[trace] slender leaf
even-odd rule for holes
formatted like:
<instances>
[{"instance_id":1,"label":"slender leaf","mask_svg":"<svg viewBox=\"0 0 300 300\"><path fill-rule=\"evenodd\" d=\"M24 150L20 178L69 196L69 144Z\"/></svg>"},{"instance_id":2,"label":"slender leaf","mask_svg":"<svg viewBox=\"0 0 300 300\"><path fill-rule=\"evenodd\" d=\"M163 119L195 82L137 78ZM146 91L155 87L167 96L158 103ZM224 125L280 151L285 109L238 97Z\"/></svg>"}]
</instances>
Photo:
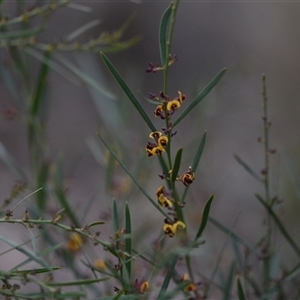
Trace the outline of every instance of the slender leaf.
<instances>
[{"instance_id":1,"label":"slender leaf","mask_svg":"<svg viewBox=\"0 0 300 300\"><path fill-rule=\"evenodd\" d=\"M180 168L181 160L183 149L184 148L180 148L177 152L175 159L174 164L172 171L172 179L171 177L172 182L175 182L176 179Z\"/></svg>"},{"instance_id":2,"label":"slender leaf","mask_svg":"<svg viewBox=\"0 0 300 300\"><path fill-rule=\"evenodd\" d=\"M117 200L113 199L113 215L112 213L113 217L113 228L114 232L117 232L119 229L119 218L117 208L116 201Z\"/></svg>"},{"instance_id":3,"label":"slender leaf","mask_svg":"<svg viewBox=\"0 0 300 300\"><path fill-rule=\"evenodd\" d=\"M253 171L238 155L234 155L234 157L239 164L244 167L245 170L254 178L260 182L263 183L263 182L262 178Z\"/></svg>"},{"instance_id":4,"label":"slender leaf","mask_svg":"<svg viewBox=\"0 0 300 300\"><path fill-rule=\"evenodd\" d=\"M175 267L180 254L179 253L175 253L172 258L169 259L170 263L168 266L168 271L166 275L161 288L159 294L157 298L159 300L163 300L168 287L171 279L172 279L174 272Z\"/></svg>"},{"instance_id":5,"label":"slender leaf","mask_svg":"<svg viewBox=\"0 0 300 300\"><path fill-rule=\"evenodd\" d=\"M80 35L84 33L88 30L89 30L94 27L100 24L102 22L98 19L91 21L78 28L71 33L67 35L68 36L64 39L69 42L73 40L79 36Z\"/></svg>"},{"instance_id":6,"label":"slender leaf","mask_svg":"<svg viewBox=\"0 0 300 300\"><path fill-rule=\"evenodd\" d=\"M26 176L25 174L18 165L14 159L8 152L0 140L0 158L10 169L18 179L24 182L26 182Z\"/></svg>"},{"instance_id":7,"label":"slender leaf","mask_svg":"<svg viewBox=\"0 0 300 300\"><path fill-rule=\"evenodd\" d=\"M19 31L12 31L0 33L0 40L4 40L19 39L27 38L39 34L43 29L42 25L37 27L28 29L24 29Z\"/></svg>"},{"instance_id":8,"label":"slender leaf","mask_svg":"<svg viewBox=\"0 0 300 300\"><path fill-rule=\"evenodd\" d=\"M50 270L46 268L37 268L24 270L9 272L5 273L10 276L8 277L23 276L27 274L32 274L34 270L34 274L38 274L49 273L49 271L54 271L59 270L62 268L60 267L51 267L51 269Z\"/></svg>"},{"instance_id":9,"label":"slender leaf","mask_svg":"<svg viewBox=\"0 0 300 300\"><path fill-rule=\"evenodd\" d=\"M46 284L49 286L73 286L82 285L86 285L103 281L110 279L110 277L103 277L105 278L90 279L86 279L73 281L63 282L50 282Z\"/></svg>"},{"instance_id":10,"label":"slender leaf","mask_svg":"<svg viewBox=\"0 0 300 300\"><path fill-rule=\"evenodd\" d=\"M106 224L105 223L104 221L96 221L94 222L93 222L89 224L88 223L88 228L90 228L94 226Z\"/></svg>"},{"instance_id":11,"label":"slender leaf","mask_svg":"<svg viewBox=\"0 0 300 300\"><path fill-rule=\"evenodd\" d=\"M52 60L46 61L44 56L41 53L30 47L27 47L24 51L36 59L44 63L47 63L51 69L52 69L67 79L71 82L77 85L80 85L80 83L79 79L65 69L63 68L57 63Z\"/></svg>"},{"instance_id":12,"label":"slender leaf","mask_svg":"<svg viewBox=\"0 0 300 300\"><path fill-rule=\"evenodd\" d=\"M160 207L147 193L144 189L141 184L139 184L137 180L131 173L128 169L118 157L114 152L108 145L100 135L98 134L99 139L100 139L105 146L113 156L118 162L124 170L129 176L140 190L144 195L165 217L169 218L169 217Z\"/></svg>"},{"instance_id":13,"label":"slender leaf","mask_svg":"<svg viewBox=\"0 0 300 300\"><path fill-rule=\"evenodd\" d=\"M17 244L11 240L8 239L0 235L0 240L1 240L9 245L18 251L22 253L30 259L50 271L51 269L51 268L47 263L34 253L28 250L23 247L21 247Z\"/></svg>"},{"instance_id":14,"label":"slender leaf","mask_svg":"<svg viewBox=\"0 0 300 300\"><path fill-rule=\"evenodd\" d=\"M239 300L246 300L246 297L241 283L239 275L237 278L237 287Z\"/></svg>"},{"instance_id":15,"label":"slender leaf","mask_svg":"<svg viewBox=\"0 0 300 300\"><path fill-rule=\"evenodd\" d=\"M122 89L141 116L144 120L153 133L156 129L152 122L138 101L121 76L108 59L103 52L101 55L102 59L109 70Z\"/></svg>"},{"instance_id":16,"label":"slender leaf","mask_svg":"<svg viewBox=\"0 0 300 300\"><path fill-rule=\"evenodd\" d=\"M296 242L294 241L282 223L276 215L271 207L264 201L262 197L261 197L257 194L255 194L256 197L259 201L265 208L268 212L270 216L271 216L278 227L282 234L286 239L298 256L300 259L300 249Z\"/></svg>"},{"instance_id":17,"label":"slender leaf","mask_svg":"<svg viewBox=\"0 0 300 300\"><path fill-rule=\"evenodd\" d=\"M127 236L125 240L125 250L127 254L131 257L131 247L132 249L131 240L131 219L129 207L128 202L126 202L125 205L125 224L126 234ZM131 280L131 259L125 261L125 267L126 268L129 281Z\"/></svg>"},{"instance_id":18,"label":"slender leaf","mask_svg":"<svg viewBox=\"0 0 300 300\"><path fill-rule=\"evenodd\" d=\"M208 219L209 221L226 234L231 234L229 235L239 243L244 246L250 249L252 248L251 244L246 241L239 236L230 229L223 225L215 219L213 217L209 216Z\"/></svg>"},{"instance_id":19,"label":"slender leaf","mask_svg":"<svg viewBox=\"0 0 300 300\"><path fill-rule=\"evenodd\" d=\"M111 99L115 99L115 95L114 95L105 88L98 83L100 82L98 82L91 77L89 76L76 66L64 56L60 55L56 53L55 56L55 58L61 62L63 64L75 74L84 82L95 88L97 90L103 95Z\"/></svg>"},{"instance_id":20,"label":"slender leaf","mask_svg":"<svg viewBox=\"0 0 300 300\"><path fill-rule=\"evenodd\" d=\"M41 104L42 98L45 93L47 85L47 81L46 81L49 71L49 61L51 56L51 52L47 51L45 51L44 56L44 61L41 65L40 71L38 76L38 80L36 86L36 90L32 100L31 109L31 111L34 117L36 115Z\"/></svg>"},{"instance_id":21,"label":"slender leaf","mask_svg":"<svg viewBox=\"0 0 300 300\"><path fill-rule=\"evenodd\" d=\"M226 68L225 68L220 71L206 87L196 96L188 106L175 121L173 124L173 126L175 126L179 124L190 112L190 111L194 109L194 108L202 99L206 97L209 92L210 92L223 76L227 70Z\"/></svg>"},{"instance_id":22,"label":"slender leaf","mask_svg":"<svg viewBox=\"0 0 300 300\"><path fill-rule=\"evenodd\" d=\"M232 262L231 265L229 272L229 274L227 276L227 280L225 288L224 300L228 300L232 299L230 295L233 281L235 273L235 262Z\"/></svg>"},{"instance_id":23,"label":"slender leaf","mask_svg":"<svg viewBox=\"0 0 300 300\"><path fill-rule=\"evenodd\" d=\"M193 171L196 171L198 167L198 165L200 161L205 144L206 138L206 131L205 131L201 139L195 156L193 162L192 167Z\"/></svg>"},{"instance_id":24,"label":"slender leaf","mask_svg":"<svg viewBox=\"0 0 300 300\"><path fill-rule=\"evenodd\" d=\"M208 220L210 208L212 202L214 197L214 195L211 195L211 196L207 202L204 209L202 217L202 220L198 231L196 235L194 240L195 242L199 239L203 232L206 226Z\"/></svg>"},{"instance_id":25,"label":"slender leaf","mask_svg":"<svg viewBox=\"0 0 300 300\"><path fill-rule=\"evenodd\" d=\"M49 247L45 249L44 249L38 253L37 252L37 256L41 257L55 251L64 245L63 244L62 242L61 244L59 244ZM32 261L31 259L26 259L26 260L18 264L12 268L9 272L12 272L19 269ZM51 267L51 270L57 270L58 267ZM20 272L24 272L22 271L17 271Z\"/></svg>"},{"instance_id":26,"label":"slender leaf","mask_svg":"<svg viewBox=\"0 0 300 300\"><path fill-rule=\"evenodd\" d=\"M244 267L243 259L244 257L244 253L241 251L240 246L234 238L233 240L233 248L235 255L236 259L238 262L241 269L245 268Z\"/></svg>"},{"instance_id":27,"label":"slender leaf","mask_svg":"<svg viewBox=\"0 0 300 300\"><path fill-rule=\"evenodd\" d=\"M161 63L163 67L167 65L165 64L168 64L167 50L168 32L170 20L172 13L173 4L172 2L168 8L167 8L162 17L159 30L159 45L160 49Z\"/></svg>"},{"instance_id":28,"label":"slender leaf","mask_svg":"<svg viewBox=\"0 0 300 300\"><path fill-rule=\"evenodd\" d=\"M91 7L84 5L80 4L77 2L71 2L67 4L67 7L81 12L90 13L92 12L92 7ZM82 3L84 3L83 1Z\"/></svg>"}]
</instances>

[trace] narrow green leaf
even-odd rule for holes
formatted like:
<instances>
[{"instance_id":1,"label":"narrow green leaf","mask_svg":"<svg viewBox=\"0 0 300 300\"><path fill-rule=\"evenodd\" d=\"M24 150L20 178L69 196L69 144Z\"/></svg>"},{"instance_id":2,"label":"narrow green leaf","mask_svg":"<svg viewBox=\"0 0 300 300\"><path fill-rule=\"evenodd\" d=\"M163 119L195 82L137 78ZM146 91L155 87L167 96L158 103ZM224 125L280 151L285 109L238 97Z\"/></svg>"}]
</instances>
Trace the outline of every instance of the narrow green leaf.
<instances>
[{"instance_id":1,"label":"narrow green leaf","mask_svg":"<svg viewBox=\"0 0 300 300\"><path fill-rule=\"evenodd\" d=\"M246 297L241 283L239 275L237 278L237 287L239 300L246 300Z\"/></svg>"},{"instance_id":2,"label":"narrow green leaf","mask_svg":"<svg viewBox=\"0 0 300 300\"><path fill-rule=\"evenodd\" d=\"M122 89L141 116L144 120L153 133L156 129L152 122L138 101L121 76L109 60L105 55L106 54L102 53L101 54L102 59L109 70Z\"/></svg>"},{"instance_id":3,"label":"narrow green leaf","mask_svg":"<svg viewBox=\"0 0 300 300\"><path fill-rule=\"evenodd\" d=\"M115 233L119 230L119 218L117 208L116 201L117 200L113 199L113 215L112 213L113 221L113 229Z\"/></svg>"},{"instance_id":4,"label":"narrow green leaf","mask_svg":"<svg viewBox=\"0 0 300 300\"><path fill-rule=\"evenodd\" d=\"M206 97L209 92L210 92L223 76L227 70L226 68L225 68L220 71L206 87L196 96L188 106L175 121L173 124L173 126L175 126L179 124L190 112L202 99Z\"/></svg>"},{"instance_id":5,"label":"narrow green leaf","mask_svg":"<svg viewBox=\"0 0 300 300\"><path fill-rule=\"evenodd\" d=\"M24 29L19 31L12 31L0 33L0 40L4 40L19 39L28 38L32 36L34 36L40 33L43 29L42 25L37 27L28 29Z\"/></svg>"},{"instance_id":6,"label":"narrow green leaf","mask_svg":"<svg viewBox=\"0 0 300 300\"><path fill-rule=\"evenodd\" d=\"M18 179L24 182L26 182L27 181L25 173L23 172L14 159L8 152L0 140L0 158L14 174Z\"/></svg>"},{"instance_id":7,"label":"narrow green leaf","mask_svg":"<svg viewBox=\"0 0 300 300\"><path fill-rule=\"evenodd\" d=\"M91 13L93 9L91 8L93 7L91 7L77 3L73 2L71 2L67 4L67 7L78 11L87 13Z\"/></svg>"},{"instance_id":8,"label":"narrow green leaf","mask_svg":"<svg viewBox=\"0 0 300 300\"><path fill-rule=\"evenodd\" d=\"M118 162L124 170L129 176L140 190L144 195L156 208L158 210L166 217L169 218L169 217L160 207L147 193L142 186L143 185L140 185L136 179L131 173L128 169L118 157L112 150L100 135L98 133L98 136L101 141L104 145Z\"/></svg>"},{"instance_id":9,"label":"narrow green leaf","mask_svg":"<svg viewBox=\"0 0 300 300\"><path fill-rule=\"evenodd\" d=\"M244 262L243 264L245 253L241 251L240 246L235 239L231 240L233 241L233 248L236 259L238 261L239 265L239 266L242 270L244 267Z\"/></svg>"},{"instance_id":10,"label":"narrow green leaf","mask_svg":"<svg viewBox=\"0 0 300 300\"><path fill-rule=\"evenodd\" d=\"M168 32L170 19L172 15L172 11L173 3L171 3L169 7L166 10L163 15L160 23L159 34L159 45L160 49L161 63L163 67L168 63L167 50Z\"/></svg>"},{"instance_id":11,"label":"narrow green leaf","mask_svg":"<svg viewBox=\"0 0 300 300\"><path fill-rule=\"evenodd\" d=\"M98 82L91 77L89 76L76 66L64 56L60 55L57 52L55 55L55 58L61 62L63 64L75 74L84 82L88 84L93 87L106 97L110 98L111 99L115 99L115 95L114 95L105 88L98 83L100 82Z\"/></svg>"},{"instance_id":12,"label":"narrow green leaf","mask_svg":"<svg viewBox=\"0 0 300 300\"><path fill-rule=\"evenodd\" d=\"M25 52L33 57L38 60L44 63L48 63L49 67L67 79L71 82L77 85L80 85L80 80L75 76L69 72L64 68L63 68L57 63L52 60L50 60L47 62L42 54L34 49L29 47L28 47L23 51Z\"/></svg>"},{"instance_id":13,"label":"narrow green leaf","mask_svg":"<svg viewBox=\"0 0 300 300\"><path fill-rule=\"evenodd\" d=\"M210 208L212 202L214 197L214 195L211 195L211 196L207 202L204 209L202 217L202 220L198 231L195 237L194 242L195 242L199 239L203 232L206 226L208 220Z\"/></svg>"},{"instance_id":14,"label":"narrow green leaf","mask_svg":"<svg viewBox=\"0 0 300 300\"><path fill-rule=\"evenodd\" d=\"M239 156L235 154L234 157L239 164L244 167L244 168L250 175L261 183L263 183L263 182L262 178L253 171Z\"/></svg>"},{"instance_id":15,"label":"narrow green leaf","mask_svg":"<svg viewBox=\"0 0 300 300\"><path fill-rule=\"evenodd\" d=\"M31 273L37 274L50 273L48 272L53 271L59 270L62 268L60 267L51 267L51 269L50 270L46 268L36 268L24 270L10 272L4 273L6 274L10 276L10 277L23 276L27 274L33 274Z\"/></svg>"},{"instance_id":16,"label":"narrow green leaf","mask_svg":"<svg viewBox=\"0 0 300 300\"><path fill-rule=\"evenodd\" d=\"M102 22L98 19L91 21L78 28L71 33L67 35L68 36L64 39L69 42L73 40L79 36L80 35L84 33L88 30L89 30L94 27L100 24Z\"/></svg>"},{"instance_id":17,"label":"narrow green leaf","mask_svg":"<svg viewBox=\"0 0 300 300\"><path fill-rule=\"evenodd\" d=\"M93 222L89 224L88 223L88 228L90 228L94 226L106 224L105 223L104 221L96 221L94 222Z\"/></svg>"},{"instance_id":18,"label":"narrow green leaf","mask_svg":"<svg viewBox=\"0 0 300 300\"><path fill-rule=\"evenodd\" d=\"M126 202L125 205L125 224L126 234L127 236L125 240L125 250L127 254L131 257L131 251L132 247L131 242L131 219L129 207L128 202ZM129 281L131 280L131 259L130 259L125 262L125 268L126 268Z\"/></svg>"},{"instance_id":19,"label":"narrow green leaf","mask_svg":"<svg viewBox=\"0 0 300 300\"><path fill-rule=\"evenodd\" d=\"M47 79L46 81L49 71L49 62L51 54L51 52L47 51L45 51L44 56L44 61L41 65L37 83L36 86L36 90L33 97L31 107L31 111L33 116L35 116L36 115L41 104L42 99L47 87Z\"/></svg>"},{"instance_id":20,"label":"narrow green leaf","mask_svg":"<svg viewBox=\"0 0 300 300\"><path fill-rule=\"evenodd\" d=\"M205 131L201 139L195 156L193 162L192 167L193 171L196 171L198 167L198 165L200 161L205 144L206 138L206 131Z\"/></svg>"},{"instance_id":21,"label":"narrow green leaf","mask_svg":"<svg viewBox=\"0 0 300 300\"><path fill-rule=\"evenodd\" d=\"M51 268L44 260L39 257L34 253L30 251L25 248L20 246L11 240L8 239L0 235L0 240L1 240L9 245L18 251L22 253L30 259L50 271L51 269Z\"/></svg>"},{"instance_id":22,"label":"narrow green leaf","mask_svg":"<svg viewBox=\"0 0 300 300\"><path fill-rule=\"evenodd\" d=\"M86 285L103 281L110 279L110 277L103 277L105 278L90 279L86 279L73 281L63 282L50 282L46 284L49 286L73 286L82 285Z\"/></svg>"},{"instance_id":23,"label":"narrow green leaf","mask_svg":"<svg viewBox=\"0 0 300 300\"><path fill-rule=\"evenodd\" d=\"M239 236L231 230L225 226L223 225L215 219L213 217L209 216L208 219L211 223L215 225L215 226L226 234L229 235L239 243L244 246L250 249L252 248L251 244L246 241Z\"/></svg>"},{"instance_id":24,"label":"narrow green leaf","mask_svg":"<svg viewBox=\"0 0 300 300\"><path fill-rule=\"evenodd\" d=\"M271 216L278 227L282 234L286 239L298 256L300 259L300 249L296 242L294 241L282 223L276 215L271 207L264 201L262 197L261 197L257 194L255 194L256 197L259 201L265 208L268 212L270 216Z\"/></svg>"},{"instance_id":25,"label":"narrow green leaf","mask_svg":"<svg viewBox=\"0 0 300 300\"><path fill-rule=\"evenodd\" d=\"M47 248L43 250L36 254L39 257L41 257L55 251L64 245L65 244L61 243ZM27 259L13 267L9 272L12 272L19 269L32 261L31 259ZM58 267L51 267L51 270L57 270ZM21 271L16 271L19 272L23 272Z\"/></svg>"},{"instance_id":26,"label":"narrow green leaf","mask_svg":"<svg viewBox=\"0 0 300 300\"><path fill-rule=\"evenodd\" d=\"M235 262L232 262L231 265L229 272L229 274L227 276L227 280L224 293L224 300L228 300L232 299L230 293L231 293L232 285L235 273Z\"/></svg>"},{"instance_id":27,"label":"narrow green leaf","mask_svg":"<svg viewBox=\"0 0 300 300\"><path fill-rule=\"evenodd\" d=\"M172 255L174 256L168 260L170 260L170 264L168 266L168 271L166 275L161 288L159 294L157 298L159 300L163 300L168 287L171 279L172 279L174 272L175 267L180 254L178 253Z\"/></svg>"},{"instance_id":28,"label":"narrow green leaf","mask_svg":"<svg viewBox=\"0 0 300 300\"><path fill-rule=\"evenodd\" d=\"M181 160L183 149L184 148L180 148L177 152L175 159L174 164L172 171L172 179L171 177L172 182L175 182L176 179L180 168Z\"/></svg>"}]
</instances>

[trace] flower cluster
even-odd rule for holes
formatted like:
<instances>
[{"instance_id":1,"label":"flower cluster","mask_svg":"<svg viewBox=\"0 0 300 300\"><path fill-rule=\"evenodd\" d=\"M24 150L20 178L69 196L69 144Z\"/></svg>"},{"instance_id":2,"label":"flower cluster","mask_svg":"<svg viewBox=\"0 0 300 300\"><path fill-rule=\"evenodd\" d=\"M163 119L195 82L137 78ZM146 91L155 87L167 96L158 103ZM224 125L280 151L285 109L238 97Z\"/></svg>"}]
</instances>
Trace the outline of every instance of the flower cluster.
<instances>
[{"instance_id":1,"label":"flower cluster","mask_svg":"<svg viewBox=\"0 0 300 300\"><path fill-rule=\"evenodd\" d=\"M164 232L170 237L174 237L174 236L178 229L183 229L187 226L181 221L179 221L175 220L172 224L168 219L165 219L165 223L163 227Z\"/></svg>"},{"instance_id":2,"label":"flower cluster","mask_svg":"<svg viewBox=\"0 0 300 300\"><path fill-rule=\"evenodd\" d=\"M161 92L159 97L154 94L150 94L150 99L162 103L158 105L154 111L154 116L162 118L160 119L165 119L166 117L166 113L170 116L180 107L184 100L185 100L186 96L179 91L178 92L178 97L170 100L169 96L168 96Z\"/></svg>"},{"instance_id":3,"label":"flower cluster","mask_svg":"<svg viewBox=\"0 0 300 300\"><path fill-rule=\"evenodd\" d=\"M159 204L160 205L164 207L171 207L173 206L171 197L171 193L167 191L166 190L164 186L160 186L162 187L159 187L156 193L157 200Z\"/></svg>"},{"instance_id":4,"label":"flower cluster","mask_svg":"<svg viewBox=\"0 0 300 300\"><path fill-rule=\"evenodd\" d=\"M150 133L149 137L155 140L155 142L148 142L148 144L146 146L147 155L150 156L158 155L159 156L164 152L166 147L167 147L168 142L168 138L167 136L163 136L161 132L157 131Z\"/></svg>"}]
</instances>

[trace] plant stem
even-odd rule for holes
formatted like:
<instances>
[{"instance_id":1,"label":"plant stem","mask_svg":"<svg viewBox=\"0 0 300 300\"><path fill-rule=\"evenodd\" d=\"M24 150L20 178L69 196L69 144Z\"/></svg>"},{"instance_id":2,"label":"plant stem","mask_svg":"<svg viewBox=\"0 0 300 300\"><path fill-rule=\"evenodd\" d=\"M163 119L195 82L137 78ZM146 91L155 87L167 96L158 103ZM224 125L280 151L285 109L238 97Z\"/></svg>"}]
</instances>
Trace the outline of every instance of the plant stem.
<instances>
[{"instance_id":1,"label":"plant stem","mask_svg":"<svg viewBox=\"0 0 300 300\"><path fill-rule=\"evenodd\" d=\"M263 114L264 136L264 155L265 153L264 161L265 159L264 166L264 178L265 200L267 204L271 209L272 204L272 200L270 198L270 159L269 154L270 156L269 147L269 130L270 124L268 120L268 109L267 102L268 104L268 99L266 91L266 77L264 73L262 76L263 91L262 89L263 103ZM264 284L267 285L269 280L270 262L270 252L272 233L272 219L269 213L267 219L267 233L265 249L266 257L264 261Z\"/></svg>"}]
</instances>

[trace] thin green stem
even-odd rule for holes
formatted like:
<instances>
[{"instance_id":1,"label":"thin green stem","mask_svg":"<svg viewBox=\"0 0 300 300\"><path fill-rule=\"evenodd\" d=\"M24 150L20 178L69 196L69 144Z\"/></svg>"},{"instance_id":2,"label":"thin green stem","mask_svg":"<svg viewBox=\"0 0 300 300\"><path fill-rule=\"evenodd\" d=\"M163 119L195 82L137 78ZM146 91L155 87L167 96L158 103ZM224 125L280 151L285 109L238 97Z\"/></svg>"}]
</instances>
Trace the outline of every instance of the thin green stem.
<instances>
[{"instance_id":1,"label":"thin green stem","mask_svg":"<svg viewBox=\"0 0 300 300\"><path fill-rule=\"evenodd\" d=\"M169 75L168 77L169 71L169 60L171 53L171 47L174 29L176 17L176 14L180 0L175 0L177 1L173 2L172 9L172 14L170 24L168 37L167 44L167 56L166 62L164 68L164 88L163 90L165 94L167 94L168 88L168 83Z\"/></svg>"},{"instance_id":2,"label":"thin green stem","mask_svg":"<svg viewBox=\"0 0 300 300\"><path fill-rule=\"evenodd\" d=\"M270 198L270 159L269 154L270 156L269 147L269 128L270 124L268 118L268 99L266 89L266 77L263 73L262 77L263 91L262 89L263 103L263 116L264 138L264 180L265 198L267 205L271 207L272 201ZM267 233L265 249L267 256L264 262L264 284L267 285L269 280L270 262L270 253L272 233L272 219L269 213L267 219Z\"/></svg>"}]
</instances>

